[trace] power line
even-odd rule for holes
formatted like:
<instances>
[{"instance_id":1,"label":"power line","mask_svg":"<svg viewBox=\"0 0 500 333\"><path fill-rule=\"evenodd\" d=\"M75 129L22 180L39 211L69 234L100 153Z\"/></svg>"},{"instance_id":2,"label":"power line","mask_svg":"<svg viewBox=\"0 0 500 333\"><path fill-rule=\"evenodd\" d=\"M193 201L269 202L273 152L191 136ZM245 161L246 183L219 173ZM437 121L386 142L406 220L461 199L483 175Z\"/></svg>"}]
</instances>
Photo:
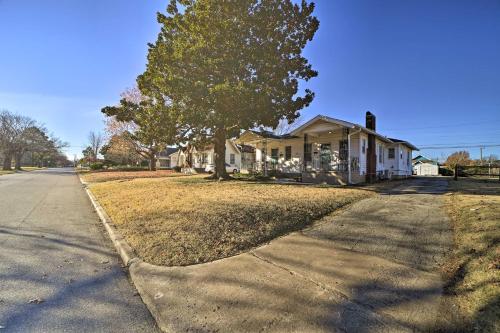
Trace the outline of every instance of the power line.
<instances>
[{"instance_id":1,"label":"power line","mask_svg":"<svg viewBox=\"0 0 500 333\"><path fill-rule=\"evenodd\" d=\"M497 144L497 142L489 141L483 141L479 142L459 142L439 143L435 143L437 144L431 143L422 143L416 144L414 145L421 146L440 146L459 145L474 145Z\"/></svg>"},{"instance_id":2,"label":"power line","mask_svg":"<svg viewBox=\"0 0 500 333\"><path fill-rule=\"evenodd\" d=\"M420 150L442 149L450 149L469 148L485 148L496 147L500 147L500 144L492 144L488 145L472 145L466 146L468 145L459 146L461 145L453 146L435 146L423 147L419 147Z\"/></svg>"},{"instance_id":3,"label":"power line","mask_svg":"<svg viewBox=\"0 0 500 333\"><path fill-rule=\"evenodd\" d=\"M443 125L432 126L416 127L411 127L410 129L425 129L440 128L444 128L462 126L478 125L483 124L490 124L498 121L498 119L494 119L492 120L477 122L469 122L453 124ZM397 127L399 128L383 128L379 129L382 131L397 130L402 130L401 127ZM407 130L409 130L408 129L404 129Z\"/></svg>"}]
</instances>

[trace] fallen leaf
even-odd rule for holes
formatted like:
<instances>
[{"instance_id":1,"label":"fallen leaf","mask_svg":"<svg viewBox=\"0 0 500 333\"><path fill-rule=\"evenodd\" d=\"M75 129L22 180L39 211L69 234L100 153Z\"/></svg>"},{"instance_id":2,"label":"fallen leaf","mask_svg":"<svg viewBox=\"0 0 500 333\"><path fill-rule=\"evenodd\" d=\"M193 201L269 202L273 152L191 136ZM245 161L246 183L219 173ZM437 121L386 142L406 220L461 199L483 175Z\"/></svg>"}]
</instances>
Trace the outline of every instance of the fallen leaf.
<instances>
[{"instance_id":1,"label":"fallen leaf","mask_svg":"<svg viewBox=\"0 0 500 333\"><path fill-rule=\"evenodd\" d=\"M27 302L30 304L40 304L44 302L44 300L40 298L35 298L37 299L32 299Z\"/></svg>"}]
</instances>

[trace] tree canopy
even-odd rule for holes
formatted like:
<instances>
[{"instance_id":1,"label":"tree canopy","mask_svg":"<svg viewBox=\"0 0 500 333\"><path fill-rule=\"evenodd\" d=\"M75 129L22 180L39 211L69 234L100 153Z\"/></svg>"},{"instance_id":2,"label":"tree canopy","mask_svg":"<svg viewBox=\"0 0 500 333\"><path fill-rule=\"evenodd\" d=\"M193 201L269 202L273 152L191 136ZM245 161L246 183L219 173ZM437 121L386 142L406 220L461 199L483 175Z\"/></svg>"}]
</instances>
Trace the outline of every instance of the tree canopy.
<instances>
[{"instance_id":1,"label":"tree canopy","mask_svg":"<svg viewBox=\"0 0 500 333\"><path fill-rule=\"evenodd\" d=\"M125 91L118 106L106 106L101 111L109 117L113 117L117 121L126 124L132 123L133 131L127 132L127 136L122 136L122 139L130 139L129 144L133 145L137 153L149 160L149 166L150 170L156 170L156 154L167 146L176 142L176 137L178 133L177 121L178 117L172 108L167 105L161 98L152 98L141 95L136 89Z\"/></svg>"},{"instance_id":2,"label":"tree canopy","mask_svg":"<svg viewBox=\"0 0 500 333\"><path fill-rule=\"evenodd\" d=\"M179 113L178 122L186 125L189 129L188 136L211 138L215 145L216 177L226 177L224 164L226 139L239 134L239 130L260 127L276 127L282 118L292 123L299 115L299 110L309 105L314 97L314 93L307 89L299 91L299 82L308 80L318 75L302 54L303 49L313 37L319 26L319 21L313 16L314 4L303 1L298 5L289 0L246 0L232 1L210 0L171 0L166 14L158 13L158 20L161 25L161 30L155 43L149 45L147 70L137 80L142 93L155 99L164 101ZM125 109L127 104L121 103Z\"/></svg>"},{"instance_id":3,"label":"tree canopy","mask_svg":"<svg viewBox=\"0 0 500 333\"><path fill-rule=\"evenodd\" d=\"M447 157L445 164L450 166L454 168L457 165L462 165L466 166L471 164L473 162L471 161L469 152L464 150L465 151L458 151L451 154Z\"/></svg>"}]
</instances>

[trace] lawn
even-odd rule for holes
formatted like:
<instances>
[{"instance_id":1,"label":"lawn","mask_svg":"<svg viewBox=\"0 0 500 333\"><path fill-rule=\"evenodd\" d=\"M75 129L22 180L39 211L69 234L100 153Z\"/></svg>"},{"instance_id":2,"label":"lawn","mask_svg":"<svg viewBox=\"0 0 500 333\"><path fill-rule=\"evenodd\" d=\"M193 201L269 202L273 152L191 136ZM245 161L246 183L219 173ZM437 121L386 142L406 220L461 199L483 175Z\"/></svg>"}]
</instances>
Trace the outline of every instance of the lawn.
<instances>
[{"instance_id":1,"label":"lawn","mask_svg":"<svg viewBox=\"0 0 500 333\"><path fill-rule=\"evenodd\" d=\"M122 170L118 171L112 170L103 170L95 171L81 170L77 170L81 178L86 182L93 183L100 182L104 182L116 180L127 180L139 178L155 178L170 177L185 176L184 174L175 172L171 170L158 170L153 172L149 171L126 171Z\"/></svg>"},{"instance_id":2,"label":"lawn","mask_svg":"<svg viewBox=\"0 0 500 333\"><path fill-rule=\"evenodd\" d=\"M22 171L34 171L46 169L47 168L33 167L22 167Z\"/></svg>"},{"instance_id":3,"label":"lawn","mask_svg":"<svg viewBox=\"0 0 500 333\"><path fill-rule=\"evenodd\" d=\"M22 167L22 171L32 171L41 170L45 168L31 167ZM13 169L14 170L0 170L0 176L2 175L15 173L17 171Z\"/></svg>"},{"instance_id":4,"label":"lawn","mask_svg":"<svg viewBox=\"0 0 500 333\"><path fill-rule=\"evenodd\" d=\"M444 268L449 282L446 292L458 308L468 327L466 331L489 332L500 332L500 181L496 180L467 179L459 178L459 181L450 181L450 188L454 194L447 196L447 208L453 223L455 243L455 248L448 263Z\"/></svg>"},{"instance_id":5,"label":"lawn","mask_svg":"<svg viewBox=\"0 0 500 333\"><path fill-rule=\"evenodd\" d=\"M140 257L150 263L158 265L187 265L207 262L241 253L281 235L301 229L324 215L328 214L345 205L374 194L373 192L360 189L337 188L325 186L282 185L276 184L239 181L227 181L221 182L204 179L205 175L179 177L143 178L103 182L100 178L90 185L91 190L113 220L122 234Z\"/></svg>"}]
</instances>

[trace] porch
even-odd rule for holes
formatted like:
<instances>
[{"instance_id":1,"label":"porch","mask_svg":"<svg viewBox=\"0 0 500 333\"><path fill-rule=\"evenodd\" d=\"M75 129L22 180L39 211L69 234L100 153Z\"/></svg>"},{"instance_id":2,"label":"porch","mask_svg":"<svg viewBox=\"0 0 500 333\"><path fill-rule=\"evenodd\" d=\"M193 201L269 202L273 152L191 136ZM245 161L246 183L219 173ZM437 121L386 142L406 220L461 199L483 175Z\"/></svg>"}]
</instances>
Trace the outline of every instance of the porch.
<instances>
[{"instance_id":1,"label":"porch","mask_svg":"<svg viewBox=\"0 0 500 333\"><path fill-rule=\"evenodd\" d=\"M265 175L279 175L300 177L303 182L337 184L343 185L365 181L360 172L360 161L361 133L346 126L329 122L316 121L316 123L304 128L300 127L291 134L279 136L269 132L247 131L238 139L239 143L255 147L255 162L249 172L261 173Z\"/></svg>"}]
</instances>

